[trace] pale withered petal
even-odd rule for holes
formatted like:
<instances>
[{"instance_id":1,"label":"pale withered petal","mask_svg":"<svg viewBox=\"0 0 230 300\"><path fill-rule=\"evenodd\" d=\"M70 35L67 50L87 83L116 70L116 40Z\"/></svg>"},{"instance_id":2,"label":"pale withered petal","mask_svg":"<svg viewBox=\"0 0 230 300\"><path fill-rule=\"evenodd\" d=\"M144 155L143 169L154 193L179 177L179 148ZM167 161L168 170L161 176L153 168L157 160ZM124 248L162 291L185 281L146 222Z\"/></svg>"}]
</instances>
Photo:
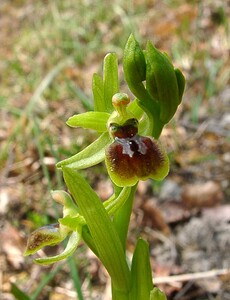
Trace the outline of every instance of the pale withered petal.
<instances>
[{"instance_id":1,"label":"pale withered petal","mask_svg":"<svg viewBox=\"0 0 230 300\"><path fill-rule=\"evenodd\" d=\"M59 243L64 240L67 235L67 231L64 235L63 233L63 229L61 232L60 227L60 226L57 222L57 224L53 224L45 226L42 227L38 229L31 233L28 240L26 249L24 255L27 256L35 253L42 248L46 246L53 246Z\"/></svg>"}]
</instances>

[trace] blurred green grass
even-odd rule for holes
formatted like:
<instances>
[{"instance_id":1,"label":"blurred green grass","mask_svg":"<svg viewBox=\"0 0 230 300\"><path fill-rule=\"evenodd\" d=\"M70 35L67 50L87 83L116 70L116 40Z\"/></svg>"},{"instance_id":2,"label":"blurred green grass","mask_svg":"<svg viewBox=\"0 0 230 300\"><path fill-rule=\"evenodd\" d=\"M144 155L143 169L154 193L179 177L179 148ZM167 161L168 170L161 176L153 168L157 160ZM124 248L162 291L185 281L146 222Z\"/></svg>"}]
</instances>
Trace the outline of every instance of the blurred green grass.
<instances>
[{"instance_id":1,"label":"blurred green grass","mask_svg":"<svg viewBox=\"0 0 230 300\"><path fill-rule=\"evenodd\" d=\"M227 52L229 34L227 8L227 4L219 5L218 1L183 1L177 0L153 1L149 0L129 1L115 0L108 5L108 1L52 0L17 0L9 2L5 1L0 4L1 26L0 38L3 42L0 51L1 86L0 95L1 120L0 133L1 148L0 159L0 167L3 187L14 184L21 207L14 224L18 227L22 227L20 218L32 221L28 231L47 220L42 216L40 221L38 216L46 211L52 221L60 212L49 199L49 189L64 188L61 173L54 168L56 162L77 152L95 138L95 134L90 132L86 137L85 131L69 129L64 122L72 115L92 108L91 79L93 72L101 72L103 56L108 52L117 52L120 62L122 58L122 50L131 31L140 42L145 44L147 39L151 39L159 48L168 51L175 64L183 70L187 79L187 87L181 115L189 122L198 123L200 119L200 110L203 106L209 114L215 113L215 108L208 106L209 98L218 96L228 83L229 73ZM121 87L123 88L123 79L121 75ZM18 162L22 162L22 167L18 167ZM27 165L27 158L31 159Z\"/></svg>"}]
</instances>

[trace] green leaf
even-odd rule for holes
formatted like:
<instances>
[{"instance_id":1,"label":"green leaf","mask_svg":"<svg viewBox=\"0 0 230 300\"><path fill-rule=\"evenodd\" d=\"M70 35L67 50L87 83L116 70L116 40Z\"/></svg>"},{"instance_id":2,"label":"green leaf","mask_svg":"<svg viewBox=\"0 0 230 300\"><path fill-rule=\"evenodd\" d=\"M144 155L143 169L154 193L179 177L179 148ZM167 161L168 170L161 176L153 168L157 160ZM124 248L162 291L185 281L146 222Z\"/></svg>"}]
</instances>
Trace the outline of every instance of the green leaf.
<instances>
[{"instance_id":1,"label":"green leaf","mask_svg":"<svg viewBox=\"0 0 230 300\"><path fill-rule=\"evenodd\" d=\"M35 262L38 264L46 265L54 263L64 259L73 254L73 253L76 249L81 239L81 227L78 227L77 231L72 232L72 234L71 234L67 245L65 249L61 254L51 257L41 258L35 259Z\"/></svg>"},{"instance_id":2,"label":"green leaf","mask_svg":"<svg viewBox=\"0 0 230 300\"><path fill-rule=\"evenodd\" d=\"M114 53L110 53L106 55L104 59L103 74L104 94L104 99L105 111L110 113L114 110L112 104L112 99L113 95L119 92L118 71L118 64L117 55Z\"/></svg>"},{"instance_id":3,"label":"green leaf","mask_svg":"<svg viewBox=\"0 0 230 300\"><path fill-rule=\"evenodd\" d=\"M107 129L106 125L108 120L110 116L110 114L103 112L98 112L90 111L85 113L84 113L72 116L73 117L70 117L66 123L71 127L82 127L86 129L91 129L96 130L99 132L103 132L107 131Z\"/></svg>"},{"instance_id":4,"label":"green leaf","mask_svg":"<svg viewBox=\"0 0 230 300\"><path fill-rule=\"evenodd\" d=\"M31 300L31 298L20 289L13 283L11 283L11 294L16 298L14 299L21 300Z\"/></svg>"},{"instance_id":5,"label":"green leaf","mask_svg":"<svg viewBox=\"0 0 230 300\"><path fill-rule=\"evenodd\" d=\"M94 109L95 111L104 112L106 111L106 107L104 101L104 90L103 81L100 75L99 75L95 73L94 75L93 73L92 88L94 99Z\"/></svg>"},{"instance_id":6,"label":"green leaf","mask_svg":"<svg viewBox=\"0 0 230 300\"><path fill-rule=\"evenodd\" d=\"M76 291L77 297L78 300L84 300L84 299L81 287L81 280L79 276L79 272L78 267L73 257L72 256L68 258L69 267L70 271L70 276L71 278Z\"/></svg>"},{"instance_id":7,"label":"green leaf","mask_svg":"<svg viewBox=\"0 0 230 300\"><path fill-rule=\"evenodd\" d=\"M149 249L148 243L142 239L139 239L136 246L133 257L132 262L131 271L132 285L131 298L132 300L149 299L150 297L150 292L153 288L152 278L152 274L150 262Z\"/></svg>"},{"instance_id":8,"label":"green leaf","mask_svg":"<svg viewBox=\"0 0 230 300\"><path fill-rule=\"evenodd\" d=\"M160 289L155 287L151 292L150 296L150 300L167 300L166 296Z\"/></svg>"},{"instance_id":9,"label":"green leaf","mask_svg":"<svg viewBox=\"0 0 230 300\"><path fill-rule=\"evenodd\" d=\"M63 168L64 178L68 188L79 206L81 213L85 219L97 250L100 259L106 268L111 277L112 280L117 289L127 291L129 290L130 274L123 249L118 235L115 228L100 199L87 182L82 177L79 173L69 168Z\"/></svg>"},{"instance_id":10,"label":"green leaf","mask_svg":"<svg viewBox=\"0 0 230 300\"><path fill-rule=\"evenodd\" d=\"M69 168L78 169L82 169L90 167L95 165L103 161L105 157L105 147L109 145L111 142L108 132L105 133L103 133L100 137L87 147L80 152L73 156L58 163L57 164L57 168L63 168L64 166Z\"/></svg>"}]
</instances>

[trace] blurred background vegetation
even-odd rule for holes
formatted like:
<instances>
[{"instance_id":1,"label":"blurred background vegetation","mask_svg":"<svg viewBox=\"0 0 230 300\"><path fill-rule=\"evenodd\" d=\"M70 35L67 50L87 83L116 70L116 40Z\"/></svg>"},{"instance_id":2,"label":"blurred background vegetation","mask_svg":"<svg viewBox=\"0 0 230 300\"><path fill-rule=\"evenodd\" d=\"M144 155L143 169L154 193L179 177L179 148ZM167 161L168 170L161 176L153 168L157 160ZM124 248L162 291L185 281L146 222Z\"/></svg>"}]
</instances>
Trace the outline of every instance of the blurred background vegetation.
<instances>
[{"instance_id":1,"label":"blurred background vegetation","mask_svg":"<svg viewBox=\"0 0 230 300\"><path fill-rule=\"evenodd\" d=\"M167 52L177 67L181 68L187 80L187 84L183 103L174 119L163 132L162 140L170 154L172 168L169 179L181 187L184 184L210 181L218 184L223 195L220 200L229 204L230 188L229 175L230 105L229 30L230 2L222 0L191 1L173 0L116 0L112 1L94 0L0 0L0 119L0 216L2 250L0 254L2 299L19 299L49 299L76 299L76 292L81 299L100 299L106 299L105 288L107 281L106 273L101 269L98 262L82 245L71 260L46 269L33 265L32 260L22 258L26 236L38 227L55 221L61 214L61 208L55 205L50 196L50 189L65 189L61 173L55 169L56 162L75 153L95 139L96 135L92 132L69 128L64 124L70 115L93 109L93 101L91 89L91 79L94 72L101 73L103 57L109 52L117 52L121 64L124 45L131 32L143 46L149 38L158 48ZM87 170L84 174L102 197L106 198L112 190L106 176L104 166L100 166ZM157 197L162 193L162 183L158 184L150 183L152 194ZM123 79L122 66L120 65L121 91L128 91ZM56 248L46 253L51 254L61 249ZM173 300L173 293L169 290L168 294ZM155 227L159 232L163 228Z\"/></svg>"}]
</instances>

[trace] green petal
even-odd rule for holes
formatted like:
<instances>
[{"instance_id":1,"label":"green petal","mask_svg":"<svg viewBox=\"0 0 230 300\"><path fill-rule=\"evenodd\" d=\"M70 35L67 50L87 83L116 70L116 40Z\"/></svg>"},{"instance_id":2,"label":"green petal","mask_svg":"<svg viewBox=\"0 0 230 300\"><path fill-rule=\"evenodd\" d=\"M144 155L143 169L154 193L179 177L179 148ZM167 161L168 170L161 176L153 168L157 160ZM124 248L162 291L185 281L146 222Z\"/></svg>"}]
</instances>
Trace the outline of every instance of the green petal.
<instances>
[{"instance_id":1,"label":"green petal","mask_svg":"<svg viewBox=\"0 0 230 300\"><path fill-rule=\"evenodd\" d=\"M61 168L65 166L66 167L78 170L81 169L87 168L95 165L103 161L105 156L104 150L106 146L108 146L111 142L108 132L104 133L100 136L100 137L87 147L80 152L73 156L58 163L57 164L57 168Z\"/></svg>"},{"instance_id":2,"label":"green petal","mask_svg":"<svg viewBox=\"0 0 230 300\"><path fill-rule=\"evenodd\" d=\"M76 249L81 239L81 230L79 227L78 231L74 231L71 235L69 239L68 243L65 249L61 254L54 256L50 257L42 258L35 259L35 262L39 264L46 265L54 263L64 259L73 254L73 253Z\"/></svg>"},{"instance_id":3,"label":"green petal","mask_svg":"<svg viewBox=\"0 0 230 300\"><path fill-rule=\"evenodd\" d=\"M84 113L72 116L73 117L70 117L66 123L71 127L82 127L86 129L91 129L96 130L99 132L105 132L107 129L106 125L108 120L110 116L110 114L103 112L96 112L91 111Z\"/></svg>"}]
</instances>

